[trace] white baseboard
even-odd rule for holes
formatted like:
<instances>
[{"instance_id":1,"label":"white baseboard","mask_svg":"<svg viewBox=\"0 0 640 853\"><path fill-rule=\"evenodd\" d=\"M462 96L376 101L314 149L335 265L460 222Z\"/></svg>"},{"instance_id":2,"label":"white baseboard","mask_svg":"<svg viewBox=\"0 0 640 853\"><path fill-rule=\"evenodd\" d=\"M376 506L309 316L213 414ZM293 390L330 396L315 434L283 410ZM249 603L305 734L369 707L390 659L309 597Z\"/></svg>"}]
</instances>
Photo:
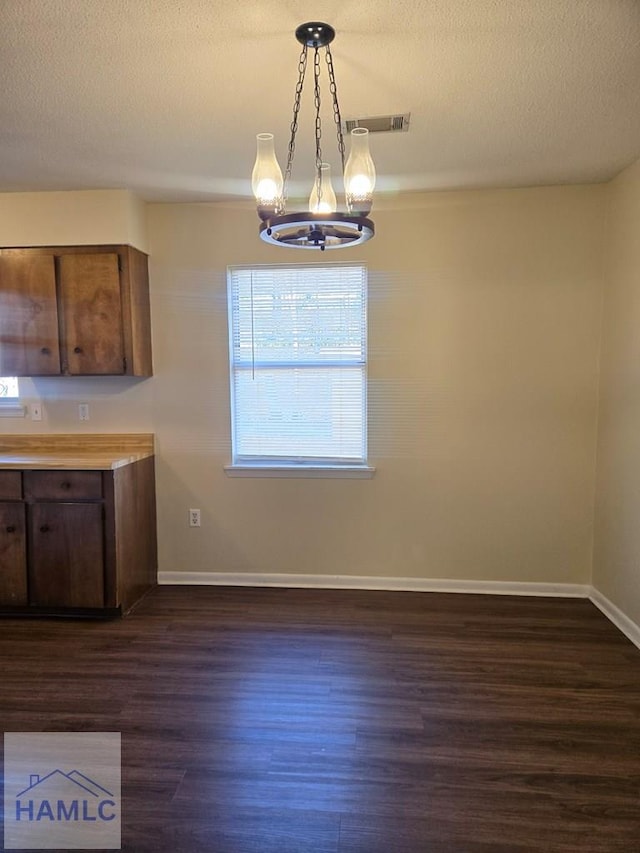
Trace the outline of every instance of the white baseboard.
<instances>
[{"instance_id":1,"label":"white baseboard","mask_svg":"<svg viewBox=\"0 0 640 853\"><path fill-rule=\"evenodd\" d=\"M158 572L158 583L162 585L211 585L334 589L352 589L423 592L450 592L454 593L585 598L591 594L591 587L585 584L543 583L406 578L329 575L238 573L179 572Z\"/></svg>"},{"instance_id":2,"label":"white baseboard","mask_svg":"<svg viewBox=\"0 0 640 853\"><path fill-rule=\"evenodd\" d=\"M640 649L640 626L633 621L599 591L592 586L588 597L594 605L598 607L606 617Z\"/></svg>"}]
</instances>

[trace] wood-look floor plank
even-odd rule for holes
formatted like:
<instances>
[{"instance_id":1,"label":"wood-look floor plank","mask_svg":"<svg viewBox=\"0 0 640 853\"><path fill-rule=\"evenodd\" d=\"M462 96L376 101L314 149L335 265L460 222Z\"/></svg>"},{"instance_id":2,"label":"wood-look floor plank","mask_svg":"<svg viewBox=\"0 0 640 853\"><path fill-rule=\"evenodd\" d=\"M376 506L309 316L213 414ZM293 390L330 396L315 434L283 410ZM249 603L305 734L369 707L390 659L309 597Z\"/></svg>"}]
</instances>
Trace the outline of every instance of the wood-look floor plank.
<instances>
[{"instance_id":1,"label":"wood-look floor plank","mask_svg":"<svg viewBox=\"0 0 640 853\"><path fill-rule=\"evenodd\" d=\"M352 591L159 587L127 618L117 622L4 620L0 622L0 720L5 731L122 731L123 850L143 853L463 853L635 853L640 835L640 654L591 603L581 600Z\"/></svg>"}]
</instances>

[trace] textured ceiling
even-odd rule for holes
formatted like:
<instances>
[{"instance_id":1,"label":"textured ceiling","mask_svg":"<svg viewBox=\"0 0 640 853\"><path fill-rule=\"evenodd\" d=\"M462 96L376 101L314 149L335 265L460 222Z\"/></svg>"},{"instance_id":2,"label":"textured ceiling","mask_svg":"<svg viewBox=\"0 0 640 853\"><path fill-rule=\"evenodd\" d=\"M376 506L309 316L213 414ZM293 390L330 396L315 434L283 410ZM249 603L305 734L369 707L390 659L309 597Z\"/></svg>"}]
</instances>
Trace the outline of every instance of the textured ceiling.
<instances>
[{"instance_id":1,"label":"textured ceiling","mask_svg":"<svg viewBox=\"0 0 640 853\"><path fill-rule=\"evenodd\" d=\"M0 191L128 187L149 200L210 200L248 196L257 131L274 131L279 159L284 166L300 48L292 33L302 21L323 19L338 31L332 48L343 118L411 112L410 132L372 136L372 148L382 191L602 181L609 178L640 156L640 1L631 0L325 0L321 3L285 0L4 0L0 4ZM309 84L304 93L292 192L308 192L311 180L312 97ZM338 166L331 112L327 112L323 142L325 157Z\"/></svg>"}]
</instances>

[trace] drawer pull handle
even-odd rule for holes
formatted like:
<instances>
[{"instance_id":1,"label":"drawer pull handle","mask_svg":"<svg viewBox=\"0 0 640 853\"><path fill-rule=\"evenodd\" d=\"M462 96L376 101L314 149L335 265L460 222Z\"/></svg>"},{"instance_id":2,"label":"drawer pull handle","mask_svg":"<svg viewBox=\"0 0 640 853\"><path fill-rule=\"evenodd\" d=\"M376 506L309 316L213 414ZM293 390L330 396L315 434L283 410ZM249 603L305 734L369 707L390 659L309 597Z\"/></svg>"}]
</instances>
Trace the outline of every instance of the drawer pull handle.
<instances>
[{"instance_id":1,"label":"drawer pull handle","mask_svg":"<svg viewBox=\"0 0 640 853\"><path fill-rule=\"evenodd\" d=\"M12 533L15 532L16 528L14 525L8 525L6 528L6 532L8 533Z\"/></svg>"},{"instance_id":2,"label":"drawer pull handle","mask_svg":"<svg viewBox=\"0 0 640 853\"><path fill-rule=\"evenodd\" d=\"M64 481L60 483L60 488L64 490L67 490L71 488L71 483L68 481Z\"/></svg>"},{"instance_id":3,"label":"drawer pull handle","mask_svg":"<svg viewBox=\"0 0 640 853\"><path fill-rule=\"evenodd\" d=\"M50 348L45 346L41 348L41 354L45 355L49 355L51 351L50 352Z\"/></svg>"},{"instance_id":4,"label":"drawer pull handle","mask_svg":"<svg viewBox=\"0 0 640 853\"><path fill-rule=\"evenodd\" d=\"M40 526L40 532L46 533L47 532L51 529L50 528L48 525L44 524L45 525Z\"/></svg>"},{"instance_id":5,"label":"drawer pull handle","mask_svg":"<svg viewBox=\"0 0 640 853\"><path fill-rule=\"evenodd\" d=\"M77 346L73 350L75 354L81 354L83 350L82 349L81 347Z\"/></svg>"}]
</instances>

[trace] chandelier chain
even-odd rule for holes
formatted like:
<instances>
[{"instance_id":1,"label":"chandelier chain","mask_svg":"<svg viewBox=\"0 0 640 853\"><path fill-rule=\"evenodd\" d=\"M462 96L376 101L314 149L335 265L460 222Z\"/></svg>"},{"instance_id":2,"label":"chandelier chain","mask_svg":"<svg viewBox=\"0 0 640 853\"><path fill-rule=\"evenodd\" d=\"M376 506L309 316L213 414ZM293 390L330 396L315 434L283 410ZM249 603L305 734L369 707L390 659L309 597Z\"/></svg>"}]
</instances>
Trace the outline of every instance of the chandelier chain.
<instances>
[{"instance_id":1,"label":"chandelier chain","mask_svg":"<svg viewBox=\"0 0 640 853\"><path fill-rule=\"evenodd\" d=\"M291 134L289 142L287 162L284 180L283 192L284 200L286 200L289 181L291 176L292 167L295 151L296 136L298 127L298 120L300 108L301 97L306 71L308 49L306 43L302 49L299 60L298 67L299 74L295 92L292 121L290 127Z\"/></svg>"},{"instance_id":2,"label":"chandelier chain","mask_svg":"<svg viewBox=\"0 0 640 853\"><path fill-rule=\"evenodd\" d=\"M341 159L342 171L344 175L345 161L345 146L342 128L342 123L337 93L337 89L334 72L332 56L329 45L326 45L326 60L328 69L330 85L330 92L332 96L334 119L336 124L338 147Z\"/></svg>"},{"instance_id":3,"label":"chandelier chain","mask_svg":"<svg viewBox=\"0 0 640 853\"><path fill-rule=\"evenodd\" d=\"M316 111L315 120L315 150L316 172L316 179L317 201L319 206L322 196L322 161L321 138L322 131L321 126L321 98L319 78L320 78L320 61L318 48L316 47L314 53L314 102Z\"/></svg>"}]
</instances>

